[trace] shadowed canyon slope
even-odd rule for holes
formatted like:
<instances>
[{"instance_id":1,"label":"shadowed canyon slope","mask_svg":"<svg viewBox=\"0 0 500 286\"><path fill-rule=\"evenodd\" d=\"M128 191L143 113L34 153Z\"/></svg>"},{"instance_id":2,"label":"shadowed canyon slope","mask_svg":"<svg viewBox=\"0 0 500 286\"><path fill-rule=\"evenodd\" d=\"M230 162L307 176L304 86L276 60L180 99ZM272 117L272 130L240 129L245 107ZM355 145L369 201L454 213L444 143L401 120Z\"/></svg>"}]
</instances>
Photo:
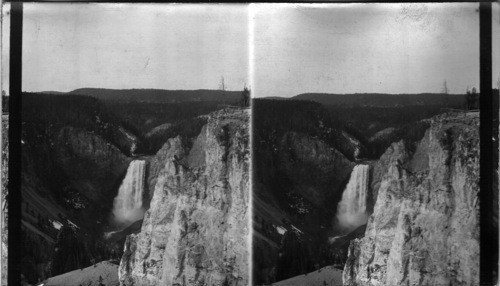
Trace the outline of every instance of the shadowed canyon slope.
<instances>
[{"instance_id":1,"label":"shadowed canyon slope","mask_svg":"<svg viewBox=\"0 0 500 286\"><path fill-rule=\"evenodd\" d=\"M128 236L119 270L120 283L127 285L247 285L249 279L247 241L249 231L248 225L249 175L249 136L248 132L249 114L247 110L237 109L227 109L210 114L206 124L190 149L186 147L178 137L169 139L159 152L163 162L156 179L149 210L145 214L143 225L140 233Z\"/></svg>"},{"instance_id":2,"label":"shadowed canyon slope","mask_svg":"<svg viewBox=\"0 0 500 286\"><path fill-rule=\"evenodd\" d=\"M71 98L60 96L23 93L22 158L21 188L22 196L22 258L22 273L27 281L31 283L72 270L90 265L92 260L102 260L104 256L109 257L113 251L117 253L120 249L106 244L101 237L107 226L107 219L117 187L131 159L125 154L131 152L136 140L103 107L96 99L76 96ZM57 245L64 240L61 233L71 227L75 232L67 236L68 240L64 248Z\"/></svg>"},{"instance_id":3,"label":"shadowed canyon slope","mask_svg":"<svg viewBox=\"0 0 500 286\"><path fill-rule=\"evenodd\" d=\"M364 148L361 143L343 129L341 124L324 108L320 104L305 101L256 99L253 105L253 156L254 160L253 175L253 272L256 285L268 284L312 271L331 264L332 259L329 251L328 238L332 229L332 220L335 214L337 203L341 199L343 187L349 179L350 173L355 165L354 161Z\"/></svg>"},{"instance_id":4,"label":"shadowed canyon slope","mask_svg":"<svg viewBox=\"0 0 500 286\"><path fill-rule=\"evenodd\" d=\"M374 211L368 221L365 237L353 240L350 245L348 259L344 269L344 285L479 285L479 205L478 201L479 181L479 122L478 113L465 114L443 115L432 118L430 127L414 151L402 141L393 144L378 161L387 166L381 179Z\"/></svg>"}]
</instances>

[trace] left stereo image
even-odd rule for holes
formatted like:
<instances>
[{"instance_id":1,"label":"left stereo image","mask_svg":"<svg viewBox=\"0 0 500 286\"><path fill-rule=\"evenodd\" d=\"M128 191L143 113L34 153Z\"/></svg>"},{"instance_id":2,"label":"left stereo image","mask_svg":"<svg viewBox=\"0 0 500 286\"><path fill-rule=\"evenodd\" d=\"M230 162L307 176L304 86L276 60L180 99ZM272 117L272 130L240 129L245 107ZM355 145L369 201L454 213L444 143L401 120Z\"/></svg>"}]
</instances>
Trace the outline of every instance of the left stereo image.
<instances>
[{"instance_id":1,"label":"left stereo image","mask_svg":"<svg viewBox=\"0 0 500 286\"><path fill-rule=\"evenodd\" d=\"M250 125L250 89L248 76L247 5L188 5L52 4L23 3L22 8L22 94L4 94L3 128L8 128L10 112L21 112L21 200L19 250L15 251L9 244L9 255L18 255L21 284L29 285L248 285L249 279ZM8 110L9 102L15 95L22 98L22 110ZM8 143L7 129L3 129L4 156L8 156ZM3 7L4 22L10 17L10 4ZM4 34L8 42L9 27L4 25ZM1 170L7 174L7 165Z\"/></svg>"}]
</instances>

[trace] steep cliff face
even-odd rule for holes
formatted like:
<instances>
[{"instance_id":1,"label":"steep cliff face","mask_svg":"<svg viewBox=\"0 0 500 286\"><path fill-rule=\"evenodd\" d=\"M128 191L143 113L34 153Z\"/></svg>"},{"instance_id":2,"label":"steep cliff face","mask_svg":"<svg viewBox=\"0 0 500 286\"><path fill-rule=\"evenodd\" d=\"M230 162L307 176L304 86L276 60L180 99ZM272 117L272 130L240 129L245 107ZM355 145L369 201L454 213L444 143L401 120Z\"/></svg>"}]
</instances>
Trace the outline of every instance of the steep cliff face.
<instances>
[{"instance_id":1,"label":"steep cliff face","mask_svg":"<svg viewBox=\"0 0 500 286\"><path fill-rule=\"evenodd\" d=\"M290 178L292 190L301 195L314 205L318 207L324 206L325 202L329 195L339 189L342 182L348 178L354 164L350 161L341 153L334 148L322 141L300 133L288 132L283 137L280 142L278 156L284 175Z\"/></svg>"},{"instance_id":2,"label":"steep cliff face","mask_svg":"<svg viewBox=\"0 0 500 286\"><path fill-rule=\"evenodd\" d=\"M123 154L116 146L95 133L70 126L45 128L42 135L33 135L26 132L23 137L24 142L23 146L23 182L22 187L23 191L31 191L45 198L55 199L64 208L74 209L91 208L105 200L112 200L120 181L126 170L131 159Z\"/></svg>"},{"instance_id":3,"label":"steep cliff face","mask_svg":"<svg viewBox=\"0 0 500 286\"><path fill-rule=\"evenodd\" d=\"M7 285L8 244L7 243L8 239L7 232L7 211L8 207L6 199L7 201L8 188L7 190L8 182L8 168L9 152L8 137L9 119L8 115L2 115L1 120L1 147L2 151L1 158L1 171L0 175L1 181L1 200L0 221L1 245L0 254L1 252L0 263L1 267L0 268L1 275L0 282L1 285Z\"/></svg>"},{"instance_id":4,"label":"steep cliff face","mask_svg":"<svg viewBox=\"0 0 500 286\"><path fill-rule=\"evenodd\" d=\"M289 131L267 144L256 143L253 154L255 166L253 203L253 244L254 282L258 285L270 283L306 272L315 270L314 265L325 263L327 232L330 228L331 220L335 213L337 203L342 195L342 184L346 183L355 164L348 159L332 145L316 137L303 133ZM304 262L296 263L293 267L289 265L291 260ZM292 259L288 256L291 252L296 256ZM297 244L298 238L294 235L303 236Z\"/></svg>"},{"instance_id":5,"label":"steep cliff face","mask_svg":"<svg viewBox=\"0 0 500 286\"><path fill-rule=\"evenodd\" d=\"M67 219L78 226L81 232L78 238L87 248L79 253L87 257L78 263L90 264L90 259L99 256L101 250L97 249L95 241L102 241L102 231L107 225L106 219L109 214L118 185L131 159L122 154L117 147L99 135L73 126L38 126L37 132L30 133L34 126L27 123L27 128L23 130L21 187L22 197L22 211L21 224L23 245L22 272L30 284L58 273L53 267L54 247L59 231L58 224L68 224ZM76 260L67 260L62 264L71 265Z\"/></svg>"},{"instance_id":6,"label":"steep cliff face","mask_svg":"<svg viewBox=\"0 0 500 286\"><path fill-rule=\"evenodd\" d=\"M97 201L103 197L103 193L110 192L123 175L126 170L131 159L122 154L119 149L102 138L91 133L77 128L69 127L64 127L59 132L54 142L55 148L54 157L61 169L63 169L70 180L75 182L73 185L83 194L92 200Z\"/></svg>"},{"instance_id":7,"label":"steep cliff face","mask_svg":"<svg viewBox=\"0 0 500 286\"><path fill-rule=\"evenodd\" d=\"M170 139L159 152L164 160L163 167L155 181L154 193L140 233L127 236L119 271L121 285L246 285L248 281L248 263L247 240L248 236L249 158L248 112L244 110L223 110L211 114L206 125L201 132L190 150L183 146L179 137Z\"/></svg>"},{"instance_id":8,"label":"steep cliff face","mask_svg":"<svg viewBox=\"0 0 500 286\"><path fill-rule=\"evenodd\" d=\"M402 142L394 143L380 159L387 164L378 189L378 195L373 214L370 216L364 238L353 240L349 248L349 255L344 270L344 285L479 285L479 207L478 203L479 179L479 119L477 114L470 113L466 116L462 115L439 116L432 119L430 127L414 152Z\"/></svg>"}]
</instances>

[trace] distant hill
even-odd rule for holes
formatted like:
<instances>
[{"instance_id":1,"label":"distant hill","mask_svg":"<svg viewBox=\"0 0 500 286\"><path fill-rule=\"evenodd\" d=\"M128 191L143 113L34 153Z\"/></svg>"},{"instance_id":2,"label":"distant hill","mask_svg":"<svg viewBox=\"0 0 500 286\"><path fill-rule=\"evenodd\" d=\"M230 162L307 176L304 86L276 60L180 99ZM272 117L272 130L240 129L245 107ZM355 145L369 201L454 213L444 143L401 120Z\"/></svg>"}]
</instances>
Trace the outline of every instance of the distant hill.
<instances>
[{"instance_id":1,"label":"distant hill","mask_svg":"<svg viewBox=\"0 0 500 286\"><path fill-rule=\"evenodd\" d=\"M422 94L386 94L374 93L338 94L316 93L305 93L292 97L292 99L299 100L309 100L321 103L327 105L358 106L381 107L415 106L428 105L436 105L460 108L464 106L465 102L465 94L420 93Z\"/></svg>"},{"instance_id":2,"label":"distant hill","mask_svg":"<svg viewBox=\"0 0 500 286\"><path fill-rule=\"evenodd\" d=\"M208 101L213 101L224 102L230 104L238 103L240 100L241 91L203 90L205 89L195 90L173 90L151 89L113 89L91 88L82 88L71 91L67 94L74 94L91 96L102 100L109 101L136 102L163 103L176 103L185 102Z\"/></svg>"},{"instance_id":3,"label":"distant hill","mask_svg":"<svg viewBox=\"0 0 500 286\"><path fill-rule=\"evenodd\" d=\"M47 94L63 94L67 92L53 91L43 91L38 93Z\"/></svg>"},{"instance_id":4,"label":"distant hill","mask_svg":"<svg viewBox=\"0 0 500 286\"><path fill-rule=\"evenodd\" d=\"M269 97L262 97L262 99L275 100L287 100L290 98L275 96L271 96Z\"/></svg>"}]
</instances>

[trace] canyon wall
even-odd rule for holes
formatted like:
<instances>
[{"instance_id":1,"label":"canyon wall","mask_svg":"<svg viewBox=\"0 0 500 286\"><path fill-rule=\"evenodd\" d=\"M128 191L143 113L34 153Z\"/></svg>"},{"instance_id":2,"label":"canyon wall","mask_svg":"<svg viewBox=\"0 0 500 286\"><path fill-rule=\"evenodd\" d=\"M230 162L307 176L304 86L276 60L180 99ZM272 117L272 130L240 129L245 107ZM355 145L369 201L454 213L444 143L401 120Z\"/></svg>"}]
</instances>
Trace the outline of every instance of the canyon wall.
<instances>
[{"instance_id":1,"label":"canyon wall","mask_svg":"<svg viewBox=\"0 0 500 286\"><path fill-rule=\"evenodd\" d=\"M249 111L240 109L227 109L212 113L203 129L189 150L179 137L169 139L158 153L163 159L163 165L156 180L149 210L145 214L141 232L127 237L119 270L120 284L125 285L247 285L249 280L247 239L249 232L248 224L249 188Z\"/></svg>"},{"instance_id":2,"label":"canyon wall","mask_svg":"<svg viewBox=\"0 0 500 286\"><path fill-rule=\"evenodd\" d=\"M364 238L353 240L350 245L348 259L344 268L343 279L345 285L479 285L479 203L478 199L479 185L479 122L478 113L469 113L456 115L441 115L431 119L431 125L415 150L401 141L393 144L380 159L386 166L378 188L374 193L378 194L373 213L369 218Z\"/></svg>"}]
</instances>

